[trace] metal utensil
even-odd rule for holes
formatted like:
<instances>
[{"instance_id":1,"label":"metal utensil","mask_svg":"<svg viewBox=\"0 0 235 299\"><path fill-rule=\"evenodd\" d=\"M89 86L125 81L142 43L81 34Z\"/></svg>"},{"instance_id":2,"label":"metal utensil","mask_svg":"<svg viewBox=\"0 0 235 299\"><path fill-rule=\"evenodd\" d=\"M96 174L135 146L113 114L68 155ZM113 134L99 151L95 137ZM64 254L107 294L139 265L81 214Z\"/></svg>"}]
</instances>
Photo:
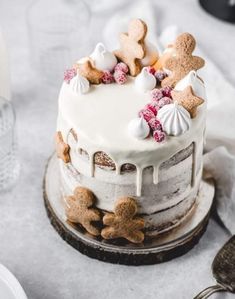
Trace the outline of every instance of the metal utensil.
<instances>
[{"instance_id":1,"label":"metal utensil","mask_svg":"<svg viewBox=\"0 0 235 299\"><path fill-rule=\"evenodd\" d=\"M222 291L226 291L230 292L235 293L235 234L234 236L230 238L228 242L223 246L217 254L212 264L212 271L213 275L217 282L217 284L213 286L207 288L198 294L194 299L203 299L207 298L212 294L216 292Z\"/></svg>"}]
</instances>

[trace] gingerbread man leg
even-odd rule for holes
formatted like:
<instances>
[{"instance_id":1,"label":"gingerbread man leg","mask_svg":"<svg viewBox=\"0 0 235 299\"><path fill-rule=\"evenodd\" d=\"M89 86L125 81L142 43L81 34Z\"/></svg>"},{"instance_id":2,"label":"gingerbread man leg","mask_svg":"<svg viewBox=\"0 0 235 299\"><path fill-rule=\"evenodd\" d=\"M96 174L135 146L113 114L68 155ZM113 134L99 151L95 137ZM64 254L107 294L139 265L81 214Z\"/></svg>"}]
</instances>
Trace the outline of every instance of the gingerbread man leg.
<instances>
[{"instance_id":1,"label":"gingerbread man leg","mask_svg":"<svg viewBox=\"0 0 235 299\"><path fill-rule=\"evenodd\" d=\"M120 236L117 230L113 227L105 227L103 230L102 228L101 235L104 239L112 239L119 238Z\"/></svg>"},{"instance_id":2,"label":"gingerbread man leg","mask_svg":"<svg viewBox=\"0 0 235 299\"><path fill-rule=\"evenodd\" d=\"M127 238L130 242L135 243L140 243L144 241L144 233L141 231L136 231L128 233L128 235L126 235L126 240Z\"/></svg>"}]
</instances>

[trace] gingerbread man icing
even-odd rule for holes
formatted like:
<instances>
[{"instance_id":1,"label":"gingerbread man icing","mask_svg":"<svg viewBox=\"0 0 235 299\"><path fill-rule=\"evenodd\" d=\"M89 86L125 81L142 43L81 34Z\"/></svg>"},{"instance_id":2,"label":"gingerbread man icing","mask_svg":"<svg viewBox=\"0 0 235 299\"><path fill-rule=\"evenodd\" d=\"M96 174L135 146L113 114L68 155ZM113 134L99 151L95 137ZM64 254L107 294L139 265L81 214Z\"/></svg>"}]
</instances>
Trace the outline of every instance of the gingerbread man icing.
<instances>
[{"instance_id":1,"label":"gingerbread man icing","mask_svg":"<svg viewBox=\"0 0 235 299\"><path fill-rule=\"evenodd\" d=\"M66 197L66 204L65 212L68 220L73 223L78 223L82 225L89 233L95 236L100 235L100 231L92 224L92 222L101 220L100 212L96 209L94 208L90 208L94 205L95 201L95 197L94 195L89 189L81 187L77 187L74 191L74 195Z\"/></svg>"},{"instance_id":2,"label":"gingerbread man icing","mask_svg":"<svg viewBox=\"0 0 235 299\"><path fill-rule=\"evenodd\" d=\"M201 57L195 56L192 55L196 45L196 41L192 35L188 33L183 33L177 37L176 41L174 45L175 55L168 58L165 62L165 68L171 71L170 75L162 81L161 86L169 86L174 87L178 81L185 77L191 70L198 70L204 66L205 62Z\"/></svg>"},{"instance_id":3,"label":"gingerbread man icing","mask_svg":"<svg viewBox=\"0 0 235 299\"><path fill-rule=\"evenodd\" d=\"M139 74L141 69L141 65L140 60L144 58L145 52L144 40L147 33L147 26L141 19L135 19L130 22L129 26L128 33L120 33L120 49L114 51L115 56L121 61L122 61L128 65L130 74L131 76L135 76Z\"/></svg>"},{"instance_id":4,"label":"gingerbread man icing","mask_svg":"<svg viewBox=\"0 0 235 299\"><path fill-rule=\"evenodd\" d=\"M118 200L113 213L107 213L103 218L103 223L108 226L101 230L101 234L104 239L124 238L134 243L141 243L144 239L144 233L141 231L144 227L144 219L135 217L137 210L137 205L134 199L129 197L123 197Z\"/></svg>"}]
</instances>

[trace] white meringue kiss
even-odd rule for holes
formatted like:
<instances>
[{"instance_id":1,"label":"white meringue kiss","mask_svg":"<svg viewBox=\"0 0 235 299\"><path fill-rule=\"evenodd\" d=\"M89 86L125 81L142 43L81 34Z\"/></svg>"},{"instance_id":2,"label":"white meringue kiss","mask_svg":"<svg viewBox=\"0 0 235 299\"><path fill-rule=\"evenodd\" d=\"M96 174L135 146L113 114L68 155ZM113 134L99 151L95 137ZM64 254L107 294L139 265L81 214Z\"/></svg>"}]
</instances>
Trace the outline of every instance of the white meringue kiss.
<instances>
[{"instance_id":1,"label":"white meringue kiss","mask_svg":"<svg viewBox=\"0 0 235 299\"><path fill-rule=\"evenodd\" d=\"M171 135L176 136L180 135L186 132L189 128L191 124L191 118L189 112L182 106L175 102L176 103L166 105L161 108L158 112L157 118L160 121L164 131L165 131L167 135Z\"/></svg>"},{"instance_id":2,"label":"white meringue kiss","mask_svg":"<svg viewBox=\"0 0 235 299\"><path fill-rule=\"evenodd\" d=\"M155 88L156 84L156 80L155 76L149 73L147 69L148 68L143 68L140 73L135 79L135 86L139 91L146 92L151 90Z\"/></svg>"},{"instance_id":3,"label":"white meringue kiss","mask_svg":"<svg viewBox=\"0 0 235 299\"><path fill-rule=\"evenodd\" d=\"M146 53L144 58L140 60L140 62L143 67L146 66L152 65L158 61L159 55L156 47L150 42L146 41L145 43Z\"/></svg>"},{"instance_id":4,"label":"white meringue kiss","mask_svg":"<svg viewBox=\"0 0 235 299\"><path fill-rule=\"evenodd\" d=\"M149 136L150 130L149 125L143 117L139 117L141 118L136 118L130 121L129 125L128 126L128 131L131 136L137 139L144 139Z\"/></svg>"},{"instance_id":5,"label":"white meringue kiss","mask_svg":"<svg viewBox=\"0 0 235 299\"><path fill-rule=\"evenodd\" d=\"M106 50L105 46L101 43L98 43L96 46L94 51L93 52L90 56L92 59L94 63L94 65L97 69L105 71L104 70L112 71L117 63L117 59L113 53Z\"/></svg>"},{"instance_id":6,"label":"white meringue kiss","mask_svg":"<svg viewBox=\"0 0 235 299\"><path fill-rule=\"evenodd\" d=\"M79 94L84 94L88 92L90 87L89 81L84 77L78 74L73 78L72 78L69 84L70 88L74 93Z\"/></svg>"},{"instance_id":7,"label":"white meringue kiss","mask_svg":"<svg viewBox=\"0 0 235 299\"><path fill-rule=\"evenodd\" d=\"M174 89L178 91L182 91L183 90L188 86L190 85L192 88L196 96L197 96L205 100L206 99L206 95L204 83L202 81L197 75L196 71L192 70L182 79L177 83Z\"/></svg>"}]
</instances>

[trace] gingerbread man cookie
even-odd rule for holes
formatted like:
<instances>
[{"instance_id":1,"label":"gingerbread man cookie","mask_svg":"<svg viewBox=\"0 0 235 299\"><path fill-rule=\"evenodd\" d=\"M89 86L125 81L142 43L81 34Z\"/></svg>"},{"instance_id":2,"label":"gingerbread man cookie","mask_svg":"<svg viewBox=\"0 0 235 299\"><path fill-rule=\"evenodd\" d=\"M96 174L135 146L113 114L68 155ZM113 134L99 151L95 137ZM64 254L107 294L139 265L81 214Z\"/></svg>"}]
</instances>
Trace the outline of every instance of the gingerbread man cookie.
<instances>
[{"instance_id":1,"label":"gingerbread man cookie","mask_svg":"<svg viewBox=\"0 0 235 299\"><path fill-rule=\"evenodd\" d=\"M147 26L141 19L135 19L130 22L129 26L128 33L121 33L120 38L120 49L114 51L115 56L121 61L122 61L128 65L130 74L131 76L135 76L139 74L141 70L140 60L144 58L145 54L144 40L147 33Z\"/></svg>"},{"instance_id":2,"label":"gingerbread man cookie","mask_svg":"<svg viewBox=\"0 0 235 299\"><path fill-rule=\"evenodd\" d=\"M192 55L196 45L196 41L192 35L188 33L183 33L177 37L176 41L174 45L175 55L168 58L165 62L165 68L171 71L170 75L162 81L161 86L169 86L174 87L178 81L185 77L191 70L198 70L204 66L205 62L201 57L195 56Z\"/></svg>"},{"instance_id":3,"label":"gingerbread man cookie","mask_svg":"<svg viewBox=\"0 0 235 299\"><path fill-rule=\"evenodd\" d=\"M76 67L79 74L84 77L92 84L100 84L102 80L103 74L105 74L101 71L97 69L92 65L92 61L90 60L88 60L81 64L76 64Z\"/></svg>"},{"instance_id":4,"label":"gingerbread man cookie","mask_svg":"<svg viewBox=\"0 0 235 299\"><path fill-rule=\"evenodd\" d=\"M141 231L144 227L144 219L135 217L137 210L137 205L134 199L129 197L123 197L118 200L113 213L107 213L103 218L103 223L108 226L101 230L101 234L104 239L124 238L134 243L141 243L144 239L144 233Z\"/></svg>"},{"instance_id":5,"label":"gingerbread man cookie","mask_svg":"<svg viewBox=\"0 0 235 299\"><path fill-rule=\"evenodd\" d=\"M70 157L69 153L70 149L70 146L64 142L61 131L59 131L57 132L56 133L55 139L56 143L56 149L57 157L61 159L66 163L70 162Z\"/></svg>"},{"instance_id":6,"label":"gingerbread man cookie","mask_svg":"<svg viewBox=\"0 0 235 299\"><path fill-rule=\"evenodd\" d=\"M90 208L94 205L95 201L95 197L94 195L89 189L81 187L77 187L74 191L74 195L66 197L66 204L65 212L68 220L73 223L78 223L82 225L89 233L95 236L101 235L99 229L95 227L92 223L92 222L101 220L101 216L99 211L94 208Z\"/></svg>"}]
</instances>

